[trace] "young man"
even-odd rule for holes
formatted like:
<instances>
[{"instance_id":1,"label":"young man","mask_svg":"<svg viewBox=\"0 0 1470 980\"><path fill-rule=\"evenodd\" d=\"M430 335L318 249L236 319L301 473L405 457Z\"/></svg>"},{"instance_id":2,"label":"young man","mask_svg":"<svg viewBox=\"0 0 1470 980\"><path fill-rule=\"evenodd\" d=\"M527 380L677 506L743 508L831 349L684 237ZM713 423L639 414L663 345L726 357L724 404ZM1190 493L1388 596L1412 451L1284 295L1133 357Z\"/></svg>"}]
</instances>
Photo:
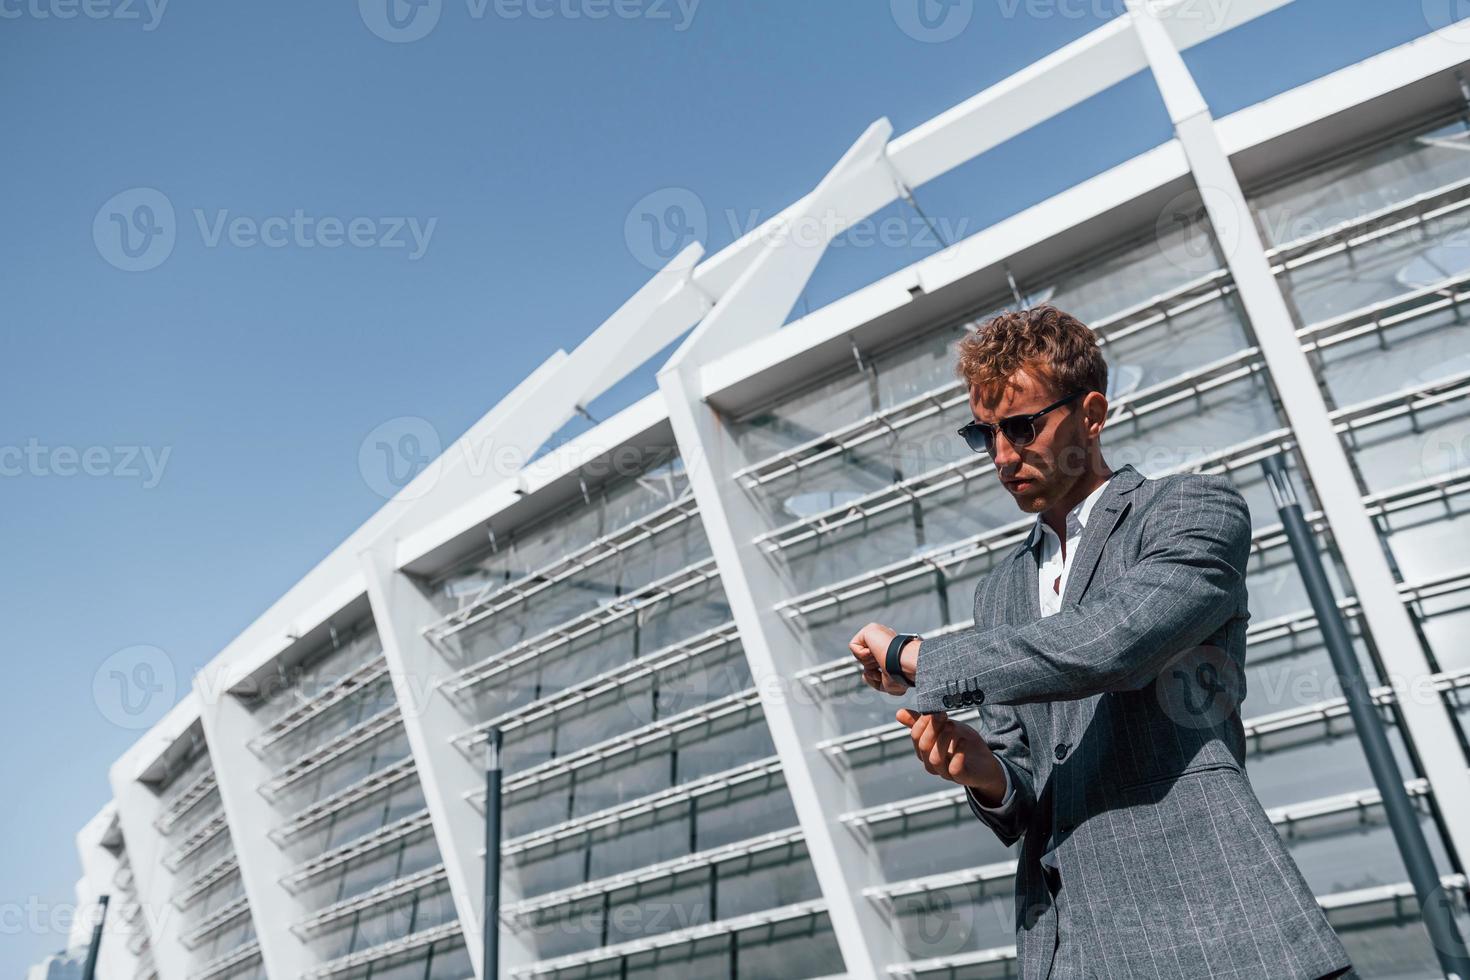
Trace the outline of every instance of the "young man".
<instances>
[{"instance_id":1,"label":"young man","mask_svg":"<svg viewBox=\"0 0 1470 980\"><path fill-rule=\"evenodd\" d=\"M1090 329L1068 314L1045 306L999 315L960 343L958 371L968 383L973 421L959 431L973 449L989 452L1002 485L1037 522L1024 542L976 585L973 627L926 640L870 622L850 642L867 684L894 695L916 686L919 712L898 712L927 771L966 787L970 809L1008 845L1021 840L1016 883L1017 946L1021 978L1103 978L1295 980L1353 976L1347 954L1264 812L1244 773L1245 743L1240 715L1248 615L1245 576L1251 536L1249 513L1241 496L1223 476L1177 475L1150 481L1129 465L1113 471L1102 454L1107 368ZM978 707L980 730L947 718L947 710Z\"/></svg>"}]
</instances>

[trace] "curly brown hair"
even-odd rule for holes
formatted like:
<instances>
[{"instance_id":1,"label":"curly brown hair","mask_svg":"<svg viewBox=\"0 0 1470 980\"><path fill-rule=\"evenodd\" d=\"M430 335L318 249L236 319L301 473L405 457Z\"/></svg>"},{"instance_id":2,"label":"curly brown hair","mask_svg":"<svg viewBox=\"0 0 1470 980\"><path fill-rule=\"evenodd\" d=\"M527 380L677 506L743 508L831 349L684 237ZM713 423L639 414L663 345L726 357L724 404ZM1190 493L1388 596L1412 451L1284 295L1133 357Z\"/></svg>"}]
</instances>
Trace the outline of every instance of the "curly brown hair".
<instances>
[{"instance_id":1,"label":"curly brown hair","mask_svg":"<svg viewBox=\"0 0 1470 980\"><path fill-rule=\"evenodd\" d=\"M1000 313L958 342L956 374L973 388L978 386L984 399L989 402L999 397L1008 379L1018 370L1024 367L1048 382L1061 397L1077 389L1107 393L1108 368L1091 330L1076 318L1050 305L1040 305L1026 309Z\"/></svg>"}]
</instances>

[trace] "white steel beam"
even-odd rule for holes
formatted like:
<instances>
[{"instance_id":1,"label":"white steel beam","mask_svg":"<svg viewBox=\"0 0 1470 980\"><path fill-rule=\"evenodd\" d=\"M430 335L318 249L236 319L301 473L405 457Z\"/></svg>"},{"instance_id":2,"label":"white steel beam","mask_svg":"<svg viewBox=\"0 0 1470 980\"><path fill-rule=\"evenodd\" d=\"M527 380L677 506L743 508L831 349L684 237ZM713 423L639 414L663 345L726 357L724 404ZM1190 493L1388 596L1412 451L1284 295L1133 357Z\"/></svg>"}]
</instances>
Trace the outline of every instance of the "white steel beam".
<instances>
[{"instance_id":1,"label":"white steel beam","mask_svg":"<svg viewBox=\"0 0 1470 980\"><path fill-rule=\"evenodd\" d=\"M78 910L71 940L73 946L86 944L90 939L90 928L95 922L91 910L102 896L109 896L110 904L105 921L96 968L97 980L133 980L141 958L129 950L129 943L138 932L148 930L147 920L142 911L129 921L125 918L127 899L114 882L121 862L104 843L117 820L117 805L110 801L75 837L83 874L77 888Z\"/></svg>"},{"instance_id":2,"label":"white steel beam","mask_svg":"<svg viewBox=\"0 0 1470 980\"><path fill-rule=\"evenodd\" d=\"M910 191L1120 82L1149 66L1125 18L1120 16L892 141L887 150L893 167ZM800 215L814 213L809 197L800 200L698 266L693 280L706 294L722 295L761 253L774 228ZM1179 3L1168 29L1182 47L1189 47L1279 8L1291 0L1236 0L1227 4ZM834 235L900 198L897 189L875 184L853 189L838 216L848 223L834 223Z\"/></svg>"},{"instance_id":3,"label":"white steel beam","mask_svg":"<svg viewBox=\"0 0 1470 980\"><path fill-rule=\"evenodd\" d=\"M305 906L280 883L296 862L268 836L284 816L258 789L274 775L276 766L256 756L247 746L266 727L238 698L229 693L235 679L202 671L195 677L195 695L200 705L200 715L215 771L215 776L256 931L267 977L296 977L315 962L315 955L290 928L307 914Z\"/></svg>"},{"instance_id":4,"label":"white steel beam","mask_svg":"<svg viewBox=\"0 0 1470 980\"><path fill-rule=\"evenodd\" d=\"M182 914L171 904L176 876L162 864L169 845L166 839L154 826L154 820L161 810L159 797L131 771L130 759L126 756L111 768L110 778L119 821L125 839L140 909L141 927L148 930L155 968L160 980L188 980L189 955L180 941Z\"/></svg>"},{"instance_id":5,"label":"white steel beam","mask_svg":"<svg viewBox=\"0 0 1470 980\"><path fill-rule=\"evenodd\" d=\"M448 509L441 503L431 511L435 519L418 521L421 526L397 558L399 568L467 529L483 523L490 515L489 505L496 499L483 492L494 485L514 481L525 462L568 421L617 382L686 332L709 307L709 302L692 284L691 273L704 253L702 243L690 243L571 353L548 365L533 384L524 384L494 407L445 457L449 462L439 480L448 492L430 494L431 499L463 501ZM520 464L512 471L496 472L496 460L511 460ZM410 507L409 516L423 511Z\"/></svg>"},{"instance_id":6,"label":"white steel beam","mask_svg":"<svg viewBox=\"0 0 1470 980\"><path fill-rule=\"evenodd\" d=\"M484 843L484 818L472 805L469 797L485 788L484 772L457 749L453 740L472 725L440 685L457 670L423 635L422 628L439 618L439 613L408 576L394 568L394 540L387 539L360 555L374 616L410 746L460 924L476 977L486 977L483 960L484 864L479 855ZM502 930L500 949L502 970L534 961L534 952L517 933ZM514 876L502 874L502 904L509 905L523 897Z\"/></svg>"},{"instance_id":7,"label":"white steel beam","mask_svg":"<svg viewBox=\"0 0 1470 980\"><path fill-rule=\"evenodd\" d=\"M780 328L829 242L804 236L772 236L720 299L715 308L660 371L657 377L744 650L848 973L858 977L884 976L887 964L900 959L896 937L878 910L860 897L863 889L884 882L877 855L840 826L839 815L858 805L856 790L847 776L821 757L816 746L836 733L820 707L805 703L790 655L780 654L797 640L775 609L784 594L778 577L755 542L770 526L733 477L742 460L720 416L700 398L700 367L709 360ZM789 227L802 227L814 215L850 213L852 190L876 180L888 180L886 143L892 128L883 120L871 126L805 200L805 211L789 216Z\"/></svg>"},{"instance_id":8,"label":"white steel beam","mask_svg":"<svg viewBox=\"0 0 1470 980\"><path fill-rule=\"evenodd\" d=\"M1346 451L1337 435L1310 363L1302 347L1244 195L1204 99L1160 20L1139 0L1129 0L1131 22L1146 53L1203 202L1290 425L1295 433L1297 446L1361 608L1394 688L1399 708L1460 862L1470 859L1470 822L1462 818L1470 811L1470 779L1450 717L1438 694L1417 698L1433 671L1400 595L1377 532L1364 509Z\"/></svg>"},{"instance_id":9,"label":"white steel beam","mask_svg":"<svg viewBox=\"0 0 1470 980\"><path fill-rule=\"evenodd\" d=\"M701 243L691 243L574 351L545 366L533 384L524 384L485 415L440 478L457 482L450 498L464 501L446 512L434 494L414 505L359 553L359 562L430 815L467 947L478 976L483 976L483 864L477 857L483 842L483 819L468 799L484 785L483 771L461 755L452 740L473 725L440 686L458 670L425 637L422 631L441 615L400 567L487 518L498 496L490 491L509 483L516 486L523 469L500 473L476 464L498 456L525 462L574 414L678 337L709 304L690 283L691 272L704 253ZM502 956L509 966L534 960L534 951L514 933L503 936ZM513 901L518 898L516 882L502 878L502 889Z\"/></svg>"}]
</instances>

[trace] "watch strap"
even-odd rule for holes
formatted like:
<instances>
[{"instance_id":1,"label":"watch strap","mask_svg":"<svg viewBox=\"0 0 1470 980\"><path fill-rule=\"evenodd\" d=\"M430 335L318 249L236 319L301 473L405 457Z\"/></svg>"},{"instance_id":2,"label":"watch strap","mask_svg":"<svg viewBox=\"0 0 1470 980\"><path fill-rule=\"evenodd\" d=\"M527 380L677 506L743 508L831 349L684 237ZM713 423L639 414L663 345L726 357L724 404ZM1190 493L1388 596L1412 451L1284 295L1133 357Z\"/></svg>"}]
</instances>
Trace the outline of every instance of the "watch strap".
<instances>
[{"instance_id":1,"label":"watch strap","mask_svg":"<svg viewBox=\"0 0 1470 980\"><path fill-rule=\"evenodd\" d=\"M885 672L890 676L895 676L906 681L909 681L902 671L901 658L902 649L909 641L920 638L918 634L898 633L893 638L887 647L885 659Z\"/></svg>"}]
</instances>

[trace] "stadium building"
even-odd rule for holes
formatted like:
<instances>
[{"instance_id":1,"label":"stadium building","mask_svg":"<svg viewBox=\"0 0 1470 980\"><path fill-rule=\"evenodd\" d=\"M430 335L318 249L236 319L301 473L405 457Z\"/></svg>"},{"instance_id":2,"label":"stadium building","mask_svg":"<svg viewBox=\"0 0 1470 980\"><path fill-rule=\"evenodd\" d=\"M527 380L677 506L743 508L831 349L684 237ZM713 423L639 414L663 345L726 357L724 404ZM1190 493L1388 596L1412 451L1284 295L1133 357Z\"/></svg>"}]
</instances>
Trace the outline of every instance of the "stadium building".
<instances>
[{"instance_id":1,"label":"stadium building","mask_svg":"<svg viewBox=\"0 0 1470 980\"><path fill-rule=\"evenodd\" d=\"M967 626L976 579L1025 536L1030 523L953 431L969 417L949 348L994 311L1049 300L1094 326L1111 368L1109 459L1154 475L1185 470L1228 474L1252 506L1247 730L1250 779L1365 978L1436 976L1435 958L1259 466L1265 455L1287 451L1443 878L1444 896L1463 916L1470 836L1470 160L1470 27L1453 25L1221 118L1212 118L1179 52L1281 6L1281 0L1235 0L1220 26L1186 14L1187 2L1122 16L900 137L879 120L783 215L712 256L688 245L577 348L552 356L198 673L189 694L111 767L112 802L80 832L81 898L112 897L98 974L106 980L414 980L481 976L485 766L492 731L503 739L500 976L520 978L986 978L1014 976L1013 854L974 822L958 789L921 771L887 700L861 686L845 642L868 619L927 633ZM1168 141L820 308L791 314L827 244L772 232L833 213L850 225L886 209L922 206L925 184L1142 71L1155 82L1175 131ZM678 340L652 392L552 449L541 450L584 406ZM509 473L473 464L489 445L529 460Z\"/></svg>"}]
</instances>

